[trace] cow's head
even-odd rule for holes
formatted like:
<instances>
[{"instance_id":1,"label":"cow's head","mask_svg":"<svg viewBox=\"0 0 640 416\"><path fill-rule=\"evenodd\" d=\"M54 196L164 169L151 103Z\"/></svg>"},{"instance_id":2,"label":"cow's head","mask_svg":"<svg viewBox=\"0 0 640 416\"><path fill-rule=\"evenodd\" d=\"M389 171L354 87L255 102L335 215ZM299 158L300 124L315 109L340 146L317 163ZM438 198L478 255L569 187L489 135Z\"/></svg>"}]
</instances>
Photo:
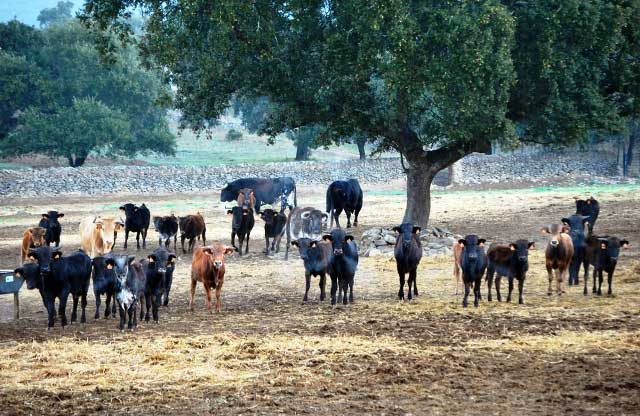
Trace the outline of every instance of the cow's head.
<instances>
[{"instance_id":1,"label":"cow's head","mask_svg":"<svg viewBox=\"0 0 640 416\"><path fill-rule=\"evenodd\" d=\"M46 243L45 239L46 229L42 227L31 227L33 228L29 228L30 236L30 243L35 247L39 247L45 244Z\"/></svg>"},{"instance_id":2,"label":"cow's head","mask_svg":"<svg viewBox=\"0 0 640 416\"><path fill-rule=\"evenodd\" d=\"M347 192L343 185L339 182L334 182L332 189L332 194L336 197L344 201L346 201L347 197Z\"/></svg>"},{"instance_id":3,"label":"cow's head","mask_svg":"<svg viewBox=\"0 0 640 416\"><path fill-rule=\"evenodd\" d=\"M320 234L325 227L326 229L327 218L328 220L328 214L316 209L306 210L302 212L300 217L302 221L303 225L303 229L305 233L310 234Z\"/></svg>"},{"instance_id":4,"label":"cow's head","mask_svg":"<svg viewBox=\"0 0 640 416\"><path fill-rule=\"evenodd\" d=\"M22 266L15 269L14 274L15 276L24 278L27 284L27 289L32 290L40 286L41 286L41 278L39 272L39 267L37 263L27 262L22 265Z\"/></svg>"},{"instance_id":5,"label":"cow's head","mask_svg":"<svg viewBox=\"0 0 640 416\"><path fill-rule=\"evenodd\" d=\"M300 239L292 241L291 244L296 247L297 247L301 258L306 261L309 257L309 253L310 249L315 249L320 242L316 240L308 238L300 238Z\"/></svg>"},{"instance_id":6,"label":"cow's head","mask_svg":"<svg viewBox=\"0 0 640 416\"><path fill-rule=\"evenodd\" d=\"M265 221L265 225L273 225L276 221L278 214L275 210L268 208L269 209L265 209L260 213L260 217Z\"/></svg>"},{"instance_id":7,"label":"cow's head","mask_svg":"<svg viewBox=\"0 0 640 416\"><path fill-rule=\"evenodd\" d=\"M232 253L238 249L220 244L214 244L214 245L201 248L202 252L209 257L212 262L215 269L218 270L224 263L224 256Z\"/></svg>"},{"instance_id":8,"label":"cow's head","mask_svg":"<svg viewBox=\"0 0 640 416\"><path fill-rule=\"evenodd\" d=\"M128 217L135 214L140 209L131 203L127 203L122 206L119 207L120 210L125 212L125 215Z\"/></svg>"},{"instance_id":9,"label":"cow's head","mask_svg":"<svg viewBox=\"0 0 640 416\"><path fill-rule=\"evenodd\" d=\"M127 278L129 266L135 259L135 256L129 256L125 254L110 254L104 261L106 269L113 270L117 278L121 284L125 283Z\"/></svg>"},{"instance_id":10,"label":"cow's head","mask_svg":"<svg viewBox=\"0 0 640 416\"><path fill-rule=\"evenodd\" d=\"M58 223L58 219L64 217L64 213L59 212L54 210L51 210L46 213L42 214L42 218L48 220L50 224L53 224Z\"/></svg>"},{"instance_id":11,"label":"cow's head","mask_svg":"<svg viewBox=\"0 0 640 416\"><path fill-rule=\"evenodd\" d=\"M160 247L148 256L148 266L150 270L153 270L157 273L161 274L165 274L174 270L177 257L174 253L170 252L164 247Z\"/></svg>"},{"instance_id":12,"label":"cow's head","mask_svg":"<svg viewBox=\"0 0 640 416\"><path fill-rule=\"evenodd\" d=\"M255 205L255 193L253 189L248 188L244 188L239 191L237 201L238 206L248 210L253 210Z\"/></svg>"},{"instance_id":13,"label":"cow's head","mask_svg":"<svg viewBox=\"0 0 640 416\"><path fill-rule=\"evenodd\" d=\"M62 257L62 252L60 247L56 248L55 249L49 246L40 246L42 247L34 248L30 249L27 256L30 260L38 265L41 278L43 278L49 274L51 270L52 263L61 259Z\"/></svg>"},{"instance_id":14,"label":"cow's head","mask_svg":"<svg viewBox=\"0 0 640 416\"><path fill-rule=\"evenodd\" d=\"M522 263L528 263L528 258L529 250L534 249L535 247L535 243L531 241L521 239L513 243L509 244L510 249L515 255L518 260Z\"/></svg>"},{"instance_id":15,"label":"cow's head","mask_svg":"<svg viewBox=\"0 0 640 416\"><path fill-rule=\"evenodd\" d=\"M332 246L334 255L338 256L342 256L344 253L344 249L347 244L354 241L354 236L347 234L343 229L333 229L330 234L323 235L323 240L327 241L331 241Z\"/></svg>"},{"instance_id":16,"label":"cow's head","mask_svg":"<svg viewBox=\"0 0 640 416\"><path fill-rule=\"evenodd\" d=\"M237 193L230 189L228 185L221 190L221 194L220 201L223 202L229 202L237 199Z\"/></svg>"},{"instance_id":17,"label":"cow's head","mask_svg":"<svg viewBox=\"0 0 640 416\"><path fill-rule=\"evenodd\" d=\"M578 214L574 214L569 217L562 218L561 222L571 228L570 234L575 235L584 235L585 226L588 226L588 221L591 216L586 216Z\"/></svg>"},{"instance_id":18,"label":"cow's head","mask_svg":"<svg viewBox=\"0 0 640 416\"><path fill-rule=\"evenodd\" d=\"M109 252L113 248L115 236L115 233L119 232L123 229L124 225L124 221L120 219L117 220L113 218L99 218L94 219L94 224L95 230L100 231L104 246L104 253Z\"/></svg>"},{"instance_id":19,"label":"cow's head","mask_svg":"<svg viewBox=\"0 0 640 416\"><path fill-rule=\"evenodd\" d=\"M606 238L598 238L599 250L609 258L611 263L615 265L619 256L620 248L626 249L630 247L630 244L628 240L622 239L622 240L616 237L610 237Z\"/></svg>"},{"instance_id":20,"label":"cow's head","mask_svg":"<svg viewBox=\"0 0 640 416\"><path fill-rule=\"evenodd\" d=\"M550 238L549 244L553 247L557 247L560 243L561 238L561 234L567 234L571 231L571 227L566 224L552 224L541 228L541 232L544 234L549 234Z\"/></svg>"},{"instance_id":21,"label":"cow's head","mask_svg":"<svg viewBox=\"0 0 640 416\"><path fill-rule=\"evenodd\" d=\"M459 239L458 243L464 247L463 258L467 258L468 260L473 262L476 261L483 251L486 240L480 238L476 235L468 235L463 239Z\"/></svg>"},{"instance_id":22,"label":"cow's head","mask_svg":"<svg viewBox=\"0 0 640 416\"><path fill-rule=\"evenodd\" d=\"M398 226L392 228L396 235L396 246L401 243L403 247L408 248L413 240L414 238L418 238L422 228L418 226L414 226L410 223L404 223Z\"/></svg>"}]
</instances>

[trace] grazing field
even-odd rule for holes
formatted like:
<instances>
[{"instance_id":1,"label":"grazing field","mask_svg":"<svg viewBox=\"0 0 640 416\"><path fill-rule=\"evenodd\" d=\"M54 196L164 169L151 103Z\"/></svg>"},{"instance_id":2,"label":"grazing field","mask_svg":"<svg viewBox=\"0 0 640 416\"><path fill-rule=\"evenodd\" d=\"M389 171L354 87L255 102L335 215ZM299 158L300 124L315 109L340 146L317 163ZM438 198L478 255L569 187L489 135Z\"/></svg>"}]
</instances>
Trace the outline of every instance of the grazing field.
<instances>
[{"instance_id":1,"label":"grazing field","mask_svg":"<svg viewBox=\"0 0 640 416\"><path fill-rule=\"evenodd\" d=\"M411 302L397 302L398 279L393 260L385 257L361 258L354 289L355 303L344 307L319 301L318 279L313 279L309 302L303 305L304 268L296 253L284 262L282 252L268 259L263 254L262 220L256 220L249 256L228 256L221 314L207 314L202 286L197 287L195 313L188 311L190 254L179 254L169 308L161 308L159 324L141 322L137 331L119 333L115 319L93 321L93 294L89 294L88 322L46 332L46 318L38 292L22 290L21 320L11 321L12 297L0 296L0 413L13 414L130 414L149 411L158 414L422 414L640 414L640 226L638 185L583 188L554 188L448 191L434 194L431 224L446 227L457 234L476 233L491 242L530 238L536 242L525 287L525 305L486 302L486 286L480 308L463 309L453 281L450 257L423 258L418 274L419 298ZM602 206L595 232L628 238L633 246L621 254L614 280L614 296L582 296L582 288L568 287L565 297L546 296L547 279L543 264L545 238L539 232L540 227L574 212L573 195L585 196L591 191ZM78 197L50 200L5 198L0 205L0 268L14 268L18 263L22 230L37 223L41 212L53 208L64 211L62 245L67 253L79 247L78 222L88 214L118 214L117 207L124 202L147 203L153 215L201 212L206 216L208 241L230 239L230 221L215 195L195 195ZM398 225L404 204L401 182L383 186L364 186L365 203L356 237L369 227ZM323 207L324 189L299 187L300 204ZM128 249L140 259L157 246L156 233L150 230L147 250ZM118 236L116 251L122 251L123 236Z\"/></svg>"}]
</instances>

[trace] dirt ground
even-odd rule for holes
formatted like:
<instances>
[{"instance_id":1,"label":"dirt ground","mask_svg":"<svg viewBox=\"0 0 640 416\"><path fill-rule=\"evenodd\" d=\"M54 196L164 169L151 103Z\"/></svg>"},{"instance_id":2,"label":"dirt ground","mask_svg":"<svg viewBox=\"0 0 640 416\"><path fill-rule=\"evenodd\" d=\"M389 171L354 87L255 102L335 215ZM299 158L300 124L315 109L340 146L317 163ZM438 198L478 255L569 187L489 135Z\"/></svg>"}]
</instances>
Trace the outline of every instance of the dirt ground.
<instances>
[{"instance_id":1,"label":"dirt ground","mask_svg":"<svg viewBox=\"0 0 640 416\"><path fill-rule=\"evenodd\" d=\"M228 257L221 314L207 314L202 287L197 288L195 313L188 312L190 255L180 253L169 308L161 308L159 324L141 322L137 331L120 333L115 319L93 321L94 295L89 294L88 322L46 332L46 318L38 292L21 290L21 319L12 321L12 296L0 296L0 414L128 414L148 411L157 414L384 414L388 415L447 414L640 414L640 225L638 189L614 188L595 190L602 209L595 231L628 238L633 246L621 254L612 296L582 296L582 288L570 287L564 297L546 296L547 280L543 265L544 238L538 228L573 212L575 189L449 191L433 195L431 225L444 226L458 234L476 233L490 241L535 240L538 248L530 255L530 270L525 287L525 305L486 302L486 286L480 308L463 309L451 275L451 258L423 258L418 275L419 298L411 302L397 302L398 279L392 258L361 258L355 282L355 304L335 307L319 300L318 279L313 279L309 302L303 305L304 269L296 253L285 262L281 253L267 259L263 254L262 221L257 220L249 255ZM13 268L18 264L21 233L25 228L36 224L42 211L53 208L64 211L62 245L67 253L79 247L78 224L82 216L118 214L117 207L123 202L146 202L153 214L203 212L207 221L207 241L230 239L230 219L212 195L137 196L123 195L104 197L75 196L25 200L7 198L0 203L0 269ZM365 188L365 203L356 237L369 227L397 225L405 202L397 183ZM322 207L322 189L302 188L297 196L301 204ZM127 250L142 259L157 246L156 233L150 230L147 250ZM122 251L122 236L118 236L117 251Z\"/></svg>"}]
</instances>

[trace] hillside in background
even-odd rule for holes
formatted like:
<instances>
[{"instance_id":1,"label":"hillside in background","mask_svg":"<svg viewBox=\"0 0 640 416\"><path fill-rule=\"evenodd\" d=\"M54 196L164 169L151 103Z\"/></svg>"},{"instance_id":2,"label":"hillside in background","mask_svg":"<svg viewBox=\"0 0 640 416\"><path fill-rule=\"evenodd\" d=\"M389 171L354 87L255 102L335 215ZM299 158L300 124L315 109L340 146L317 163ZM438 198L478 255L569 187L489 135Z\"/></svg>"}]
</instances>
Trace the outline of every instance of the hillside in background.
<instances>
[{"instance_id":1,"label":"hillside in background","mask_svg":"<svg viewBox=\"0 0 640 416\"><path fill-rule=\"evenodd\" d=\"M26 24L38 27L39 25L37 17L41 10L48 8L52 8L56 6L59 0L16 0L12 1L8 0L0 1L0 22L4 22L9 21L15 18L20 21ZM77 12L81 7L83 3L83 0L72 0L74 4L73 13Z\"/></svg>"}]
</instances>

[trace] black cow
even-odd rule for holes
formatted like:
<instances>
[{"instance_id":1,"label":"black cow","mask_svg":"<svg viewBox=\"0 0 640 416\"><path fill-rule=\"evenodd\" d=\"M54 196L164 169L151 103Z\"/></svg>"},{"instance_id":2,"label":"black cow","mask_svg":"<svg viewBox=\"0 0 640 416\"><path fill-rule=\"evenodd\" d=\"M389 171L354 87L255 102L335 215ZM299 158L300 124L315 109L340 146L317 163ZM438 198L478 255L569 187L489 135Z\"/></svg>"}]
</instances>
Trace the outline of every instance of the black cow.
<instances>
[{"instance_id":1,"label":"black cow","mask_svg":"<svg viewBox=\"0 0 640 416\"><path fill-rule=\"evenodd\" d=\"M38 264L33 262L25 262L23 265L15 269L14 272L15 276L19 277L23 277L26 282L28 290L38 289L39 292L44 305L46 310L47 306L43 290L43 284Z\"/></svg>"},{"instance_id":2,"label":"black cow","mask_svg":"<svg viewBox=\"0 0 640 416\"><path fill-rule=\"evenodd\" d=\"M195 245L196 238L202 238L202 246L206 245L206 225L203 216L199 213L192 215L188 215L185 217L179 217L178 219L181 236L181 244L183 252L186 253L184 246L185 239L189 239L189 251L192 252Z\"/></svg>"},{"instance_id":3,"label":"black cow","mask_svg":"<svg viewBox=\"0 0 640 416\"><path fill-rule=\"evenodd\" d=\"M587 276L589 261L586 254L586 247L587 249L586 238L584 232L585 224L589 219L589 217L575 214L567 218L562 218L561 222L571 228L569 232L573 245L574 250L569 270L569 278L568 285L579 285L579 277L580 265L583 266L585 274L585 279Z\"/></svg>"},{"instance_id":4,"label":"black cow","mask_svg":"<svg viewBox=\"0 0 640 416\"><path fill-rule=\"evenodd\" d=\"M161 247L152 252L148 257L140 262L143 268L146 277L145 294L144 298L146 307L146 315L141 306L140 317L142 321L144 313L145 322L150 320L150 309L152 309L154 322L158 323L159 319L158 310L164 293L165 295L165 305L168 305L168 295L170 290L176 258L175 254L170 252L163 247Z\"/></svg>"},{"instance_id":5,"label":"black cow","mask_svg":"<svg viewBox=\"0 0 640 416\"><path fill-rule=\"evenodd\" d=\"M589 235L593 235L593 229L599 214L599 203L592 196L585 200L582 200L576 197L576 214L584 216L589 217L589 221L588 226Z\"/></svg>"},{"instance_id":6,"label":"black cow","mask_svg":"<svg viewBox=\"0 0 640 416\"><path fill-rule=\"evenodd\" d=\"M255 223L253 211L251 208L237 206L226 212L233 217L232 218L231 245L239 251L239 255L242 256L242 245L246 237L246 248L245 253L248 253L249 247L250 233ZM235 244L235 238L237 234L239 242L239 249Z\"/></svg>"},{"instance_id":7,"label":"black cow","mask_svg":"<svg viewBox=\"0 0 640 416\"><path fill-rule=\"evenodd\" d=\"M131 203L127 203L119 208L125 212L125 238L124 247L126 250L127 246L129 232L135 232L136 234L137 249L140 249L140 237L142 234L143 244L143 248L146 248L146 239L148 230L150 223L150 212L144 203L139 207L138 207Z\"/></svg>"},{"instance_id":8,"label":"black cow","mask_svg":"<svg viewBox=\"0 0 640 416\"><path fill-rule=\"evenodd\" d=\"M479 307L481 281L487 267L487 256L484 250L485 239L479 239L477 235L468 235L463 239L457 241L463 246L462 251L461 264L462 274L465 290L463 301L463 307L468 307L468 297L470 290L470 286L474 284L474 306Z\"/></svg>"},{"instance_id":9,"label":"black cow","mask_svg":"<svg viewBox=\"0 0 640 416\"><path fill-rule=\"evenodd\" d=\"M111 314L114 318L116 315L116 303L115 299L116 283L116 274L113 268L113 262L107 263L107 257L103 256L96 256L92 261L93 272L92 276L93 284L93 288L96 305L94 319L98 319L100 315L101 295L106 295L106 305L104 313L104 318L107 319ZM110 258L112 253L107 253Z\"/></svg>"},{"instance_id":10,"label":"black cow","mask_svg":"<svg viewBox=\"0 0 640 416\"><path fill-rule=\"evenodd\" d=\"M42 213L42 218L39 223L39 227L45 228L46 231L45 236L46 244L50 246L53 242L57 248L60 244L61 226L58 219L64 217L64 213L61 213L53 210L43 214Z\"/></svg>"},{"instance_id":11,"label":"black cow","mask_svg":"<svg viewBox=\"0 0 640 416\"><path fill-rule=\"evenodd\" d=\"M256 201L255 206L255 212L259 212L262 204L273 204L283 196L287 197L283 200L287 201L293 192L293 206L297 207L297 194L295 181L290 177L280 177L271 179L251 178L242 178L228 183L221 191L220 202L227 202L236 201L239 193L241 189L245 188L254 189Z\"/></svg>"},{"instance_id":12,"label":"black cow","mask_svg":"<svg viewBox=\"0 0 640 416\"><path fill-rule=\"evenodd\" d=\"M338 219L342 211L345 211L347 218L347 228L351 228L351 214L354 213L355 217L353 225L357 227L358 223L358 216L363 204L363 194L359 182L355 179L350 179L347 181L335 181L329 185L326 194L326 212L331 216L330 225L332 229L334 217L336 222L336 227L340 227Z\"/></svg>"},{"instance_id":13,"label":"black cow","mask_svg":"<svg viewBox=\"0 0 640 416\"><path fill-rule=\"evenodd\" d=\"M523 305L523 289L524 283L528 269L528 258L529 250L535 247L535 243L522 239L510 244L492 244L487 253L488 262L487 271L488 293L488 300L492 302L492 285L495 273L496 274L495 285L498 302L502 301L500 290L500 283L503 276L508 277L509 287L509 291L506 301L510 303L512 295L514 277L518 282L519 298L518 303Z\"/></svg>"},{"instance_id":14,"label":"black cow","mask_svg":"<svg viewBox=\"0 0 640 416\"><path fill-rule=\"evenodd\" d=\"M260 213L260 217L264 220L265 242L265 254L268 255L272 252L279 252L280 244L281 239L285 231L285 226L287 222L287 217L285 213L286 206L282 206L280 212L278 212L272 209L266 209ZM269 240L272 239L270 248Z\"/></svg>"},{"instance_id":15,"label":"black cow","mask_svg":"<svg viewBox=\"0 0 640 416\"><path fill-rule=\"evenodd\" d=\"M91 276L91 258L80 250L68 256L63 256L59 248L53 249L49 246L30 249L28 256L30 260L37 262L43 285L43 292L48 314L48 328L53 328L55 316L55 298L59 298L59 313L63 327L67 325L66 305L69 294L73 295L73 310L71 319L72 323L77 320L77 308L79 299L81 298L81 323L87 322L85 313L87 302L87 294Z\"/></svg>"},{"instance_id":16,"label":"black cow","mask_svg":"<svg viewBox=\"0 0 640 416\"><path fill-rule=\"evenodd\" d=\"M627 249L630 245L628 240L620 239L616 237L602 236L600 237L591 235L587 240L587 257L590 264L594 266L593 275L593 292L600 296L602 295L601 287L603 283L603 272L606 272L608 276L608 294L612 295L612 279L617 264L620 248ZM587 296L587 274L586 274L583 294ZM596 291L596 276L598 276L598 286Z\"/></svg>"},{"instance_id":17,"label":"black cow","mask_svg":"<svg viewBox=\"0 0 640 416\"><path fill-rule=\"evenodd\" d=\"M348 235L341 229L333 229L330 234L323 236L323 240L331 242L333 253L330 261L329 272L331 279L331 304L335 306L336 300L336 292L339 284L340 295L343 301L343 304L347 304L347 291L349 288L349 302L354 303L353 293L354 277L357 269L358 261L358 253L357 246L352 235Z\"/></svg>"},{"instance_id":18,"label":"black cow","mask_svg":"<svg viewBox=\"0 0 640 416\"><path fill-rule=\"evenodd\" d=\"M326 287L326 276L332 256L332 246L330 242L322 240L318 241L313 239L306 238L302 238L296 241L292 241L292 245L298 247L299 253L303 261L305 269L305 279L306 285L303 300L305 303L308 299L308 292L310 288L311 276L320 276L319 286L321 291L320 300L324 302L326 295L325 289Z\"/></svg>"},{"instance_id":19,"label":"black cow","mask_svg":"<svg viewBox=\"0 0 640 416\"><path fill-rule=\"evenodd\" d=\"M412 284L413 286L413 293L417 298L418 292L416 279L417 275L417 268L423 254L421 242L419 236L421 228L410 223L404 223L392 229L397 233L394 254L396 260L400 283L398 295L399 299L404 300L404 293L405 275L409 273L408 286L408 299L412 300Z\"/></svg>"},{"instance_id":20,"label":"black cow","mask_svg":"<svg viewBox=\"0 0 640 416\"><path fill-rule=\"evenodd\" d=\"M108 269L116 276L115 297L114 303L118 303L120 316L119 329L124 332L124 325L128 313L128 329L133 330L137 325L137 318L136 307L140 296L144 296L146 277L140 264L134 261L136 257L120 254L113 254L105 259L105 263Z\"/></svg>"},{"instance_id":21,"label":"black cow","mask_svg":"<svg viewBox=\"0 0 640 416\"><path fill-rule=\"evenodd\" d=\"M174 242L174 250L177 250L177 235L179 227L178 220L174 215L161 217L157 216L153 216L153 223L156 231L159 235L159 247L164 243L166 248L170 248L170 240L173 236Z\"/></svg>"}]
</instances>

